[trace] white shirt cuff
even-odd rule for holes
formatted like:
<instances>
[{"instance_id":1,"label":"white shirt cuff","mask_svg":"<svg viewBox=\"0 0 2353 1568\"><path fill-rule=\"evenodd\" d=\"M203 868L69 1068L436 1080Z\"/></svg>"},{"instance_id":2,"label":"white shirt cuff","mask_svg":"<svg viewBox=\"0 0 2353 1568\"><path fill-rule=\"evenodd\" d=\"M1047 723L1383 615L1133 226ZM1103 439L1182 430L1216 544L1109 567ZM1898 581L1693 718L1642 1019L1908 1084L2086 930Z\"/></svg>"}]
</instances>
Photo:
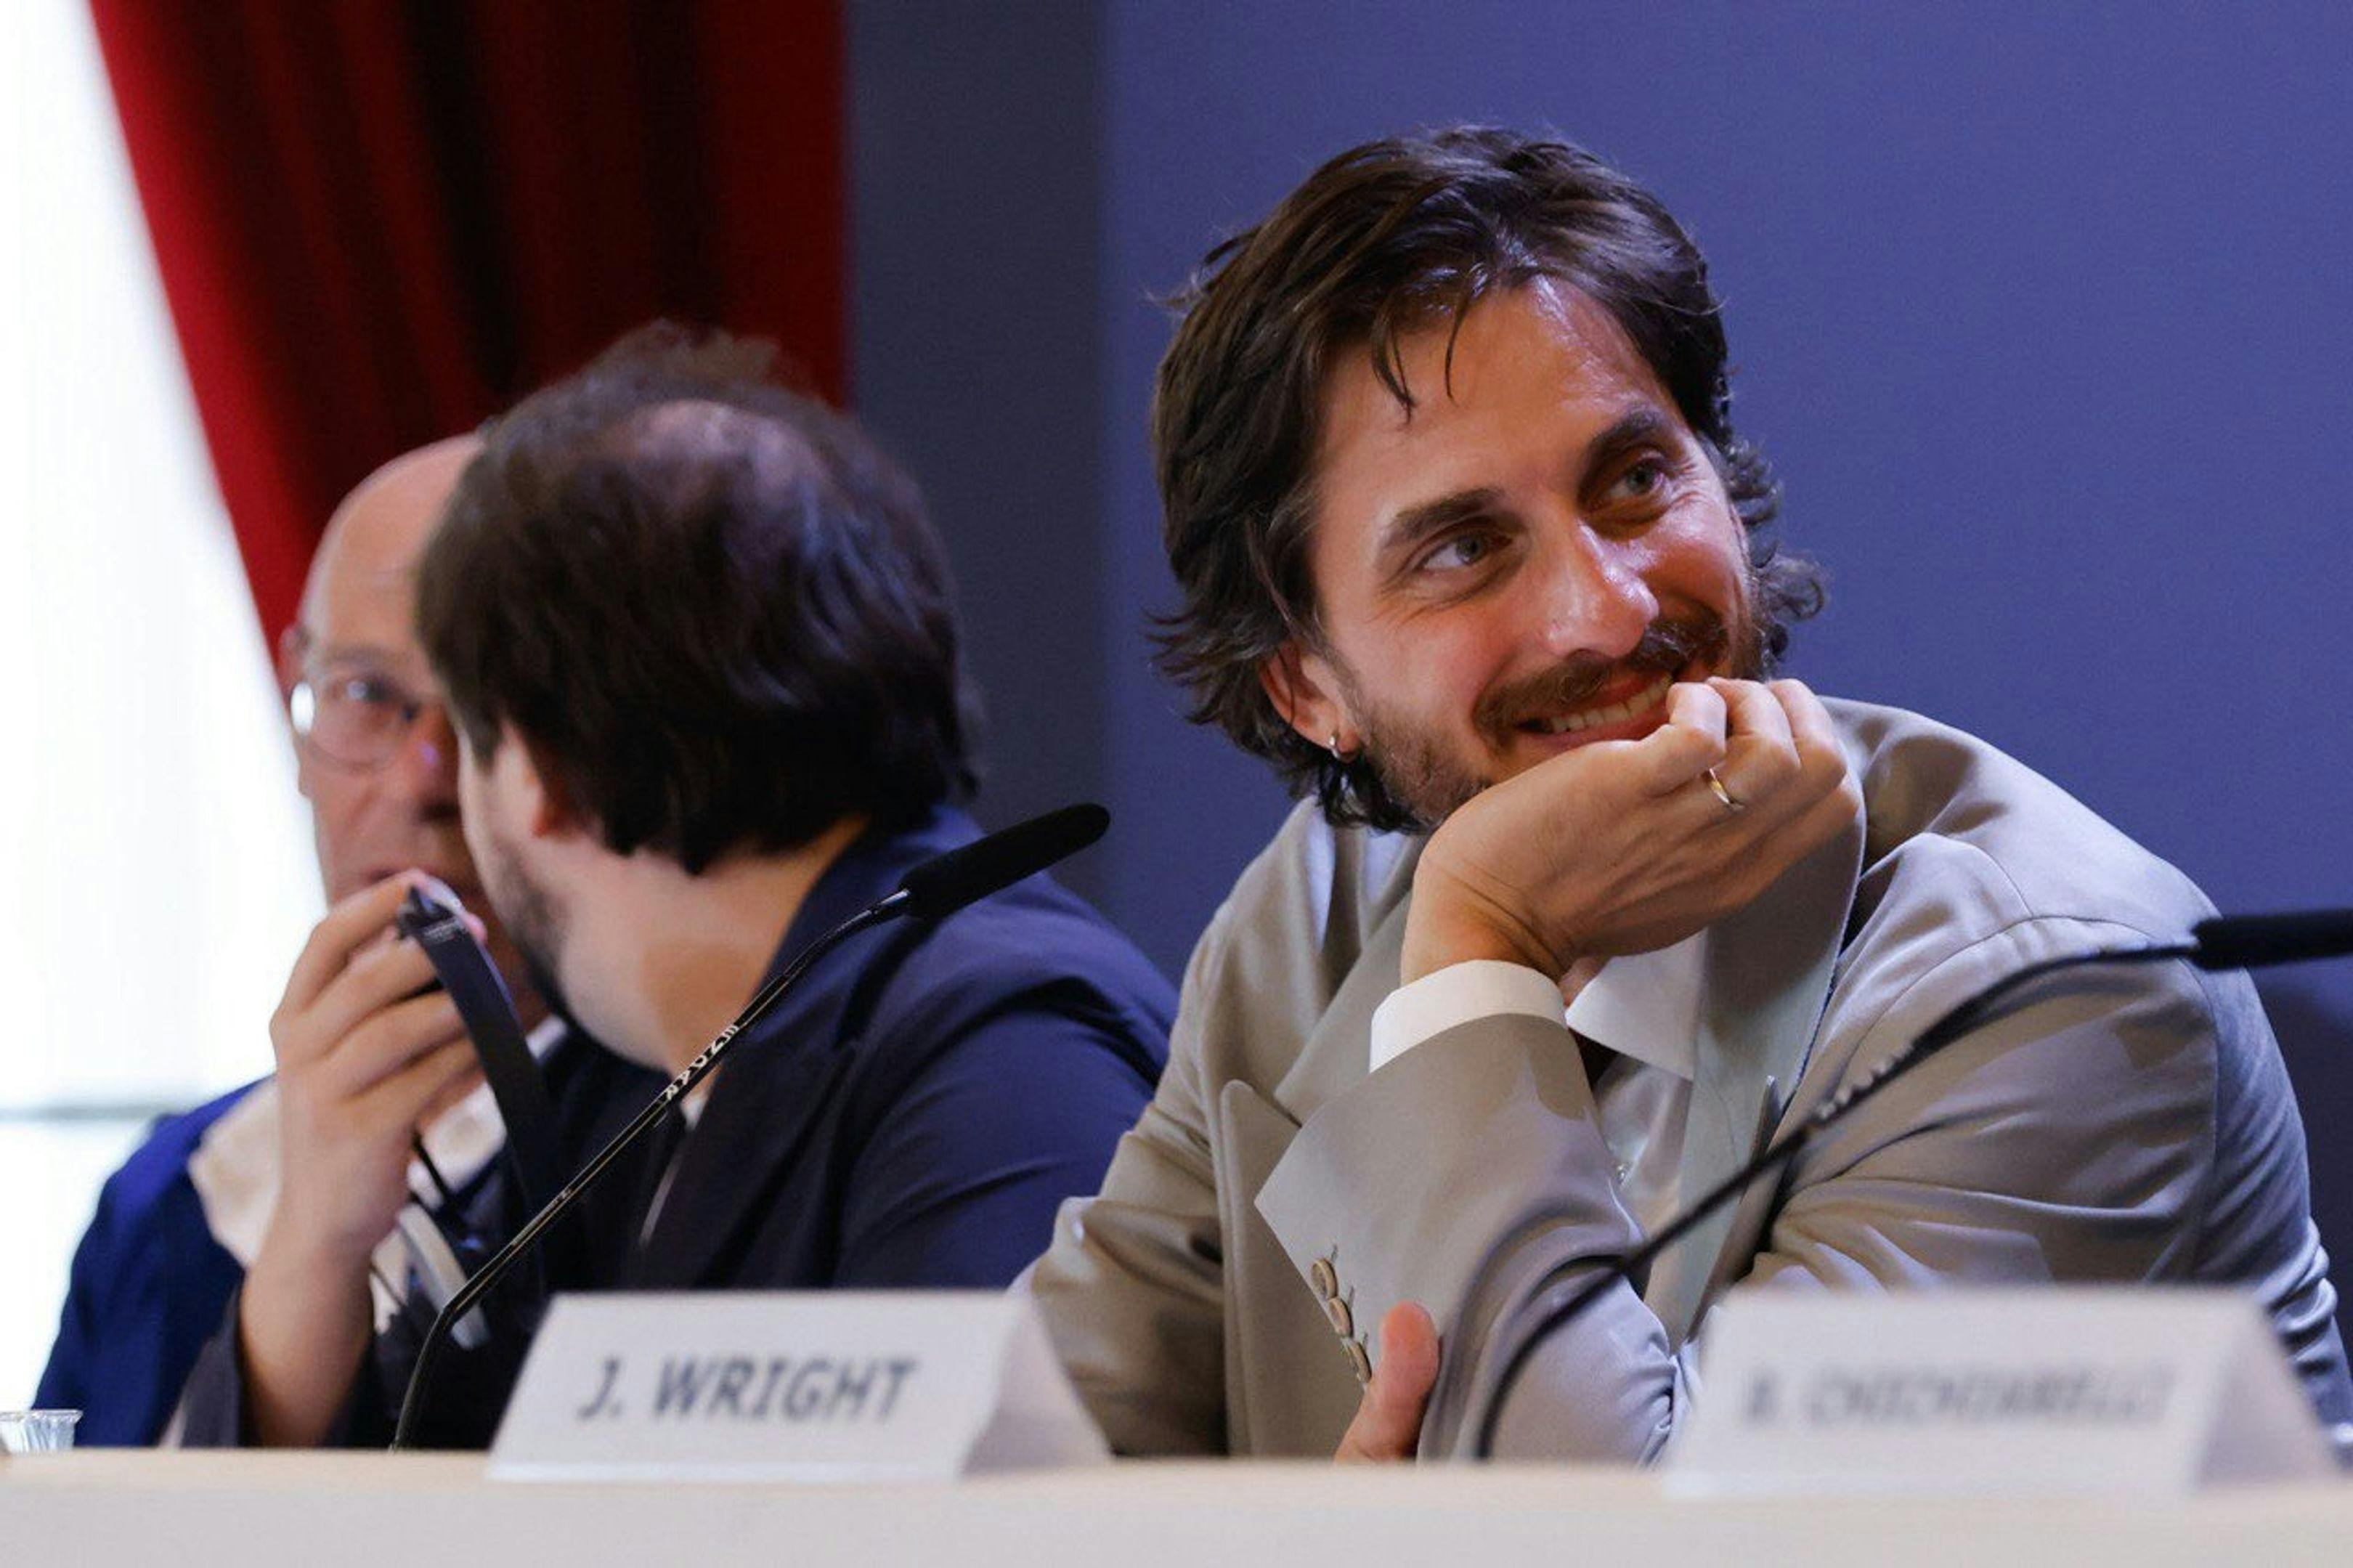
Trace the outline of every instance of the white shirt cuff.
<instances>
[{"instance_id":1,"label":"white shirt cuff","mask_svg":"<svg viewBox=\"0 0 2353 1568\"><path fill-rule=\"evenodd\" d=\"M1566 1008L1558 984L1532 968L1504 961L1472 960L1443 967L1391 993L1376 1010L1370 1027L1370 1070L1375 1071L1408 1050L1446 1030L1478 1018L1504 1015L1525 1015L1563 1023Z\"/></svg>"}]
</instances>

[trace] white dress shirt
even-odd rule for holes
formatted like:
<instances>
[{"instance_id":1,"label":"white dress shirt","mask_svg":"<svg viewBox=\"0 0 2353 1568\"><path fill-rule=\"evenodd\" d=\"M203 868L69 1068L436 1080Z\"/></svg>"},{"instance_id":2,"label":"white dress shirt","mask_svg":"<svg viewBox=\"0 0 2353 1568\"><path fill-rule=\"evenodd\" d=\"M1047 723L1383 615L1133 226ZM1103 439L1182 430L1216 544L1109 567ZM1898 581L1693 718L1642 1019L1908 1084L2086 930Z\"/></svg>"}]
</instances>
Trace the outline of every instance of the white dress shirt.
<instances>
[{"instance_id":1,"label":"white dress shirt","mask_svg":"<svg viewBox=\"0 0 2353 1568\"><path fill-rule=\"evenodd\" d=\"M282 1180L278 1082L273 1077L261 1082L207 1129L189 1160L188 1170L214 1237L243 1268L250 1268L266 1233ZM504 1128L487 1082L435 1121L421 1140L439 1171L454 1188L462 1189L504 1145ZM396 1231L380 1242L372 1258L371 1286L376 1327L382 1331L401 1305L388 1283L406 1279L410 1257ZM543 1058L564 1033L560 1020L550 1017L530 1032L525 1041L535 1057ZM407 1182L413 1193L431 1194L428 1177L420 1163L411 1160Z\"/></svg>"},{"instance_id":2,"label":"white dress shirt","mask_svg":"<svg viewBox=\"0 0 2353 1568\"><path fill-rule=\"evenodd\" d=\"M1373 1071L1450 1028L1482 1017L1514 1013L1565 1021L1572 1032L1613 1054L1592 1088L1603 1137L1616 1163L1620 1199L1631 1217L1647 1233L1671 1218L1683 1204L1677 1176L1694 1068L1694 1044L1701 1014L1705 931L1662 950L1610 959L1565 1006L1558 984L1533 968L1500 961L1471 961L1442 968L1393 992L1376 1011L1370 1028L1370 1065Z\"/></svg>"}]
</instances>

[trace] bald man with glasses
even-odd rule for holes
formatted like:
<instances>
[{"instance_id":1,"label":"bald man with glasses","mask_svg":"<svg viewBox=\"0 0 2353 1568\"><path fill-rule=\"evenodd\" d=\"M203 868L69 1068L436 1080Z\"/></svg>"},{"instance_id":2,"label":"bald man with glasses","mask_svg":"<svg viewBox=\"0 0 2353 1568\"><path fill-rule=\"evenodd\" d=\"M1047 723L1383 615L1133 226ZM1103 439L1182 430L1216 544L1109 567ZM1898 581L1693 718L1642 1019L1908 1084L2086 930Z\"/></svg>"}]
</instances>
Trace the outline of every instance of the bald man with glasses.
<instances>
[{"instance_id":1,"label":"bald man with glasses","mask_svg":"<svg viewBox=\"0 0 2353 1568\"><path fill-rule=\"evenodd\" d=\"M432 976L414 944L393 945L390 922L404 889L421 875L448 885L470 909L487 910L460 829L456 788L457 744L413 626L415 568L477 440L465 436L406 455L369 476L337 510L314 556L300 615L280 647L280 670L329 911L303 948L269 1029L281 1073L160 1123L105 1186L73 1264L69 1292L37 1403L84 1411L79 1442L132 1446L168 1438L183 1383L247 1271L316 1269L322 1246L369 1258L373 1300L352 1304L362 1331L392 1313L407 1259L391 1228L412 1196L435 1206L475 1179L501 1145L503 1133L454 1007L442 994L417 994ZM371 1183L367 1236L324 1237L303 1220L305 1201ZM503 931L484 932L536 1048L555 1031ZM385 1148L406 1149L416 1140L423 1153L407 1166L408 1185L385 1184Z\"/></svg>"}]
</instances>

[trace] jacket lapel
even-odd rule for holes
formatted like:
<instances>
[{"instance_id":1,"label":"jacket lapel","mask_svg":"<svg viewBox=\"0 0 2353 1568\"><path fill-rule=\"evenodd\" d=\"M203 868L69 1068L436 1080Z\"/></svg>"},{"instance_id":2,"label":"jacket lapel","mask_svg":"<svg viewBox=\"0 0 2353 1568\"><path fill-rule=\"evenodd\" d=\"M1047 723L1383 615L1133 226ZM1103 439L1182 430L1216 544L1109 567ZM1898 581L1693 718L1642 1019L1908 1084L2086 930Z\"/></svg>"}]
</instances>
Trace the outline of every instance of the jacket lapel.
<instances>
[{"instance_id":1,"label":"jacket lapel","mask_svg":"<svg viewBox=\"0 0 2353 1568\"><path fill-rule=\"evenodd\" d=\"M759 1226L790 1183L833 1092L854 1057L842 1035L848 1001L865 966L905 935L900 927L862 933L823 960L755 1026L732 1042L696 1124L685 1141L657 1223L627 1274L633 1289L684 1289L722 1284L748 1232ZM849 847L827 869L796 913L762 984L810 943L896 887L909 867L976 836L961 815L942 810L910 832L871 832Z\"/></svg>"},{"instance_id":2,"label":"jacket lapel","mask_svg":"<svg viewBox=\"0 0 2353 1568\"><path fill-rule=\"evenodd\" d=\"M1317 1300L1255 1208L1258 1193L1287 1152L1302 1122L1367 1076L1371 1015L1397 984L1409 890L1419 843L1341 834L1333 847L1335 863L1316 868L1309 880L1330 900L1322 907L1315 961L1304 966L1288 1005L1307 1039L1269 1096L1239 1079L1222 1084L1215 1108L1217 1133L1212 1145L1229 1292L1227 1364L1229 1436L1236 1452L1328 1456L1355 1408L1357 1390Z\"/></svg>"},{"instance_id":3,"label":"jacket lapel","mask_svg":"<svg viewBox=\"0 0 2353 1568\"><path fill-rule=\"evenodd\" d=\"M1323 1009L1315 1017L1305 1045L1274 1089L1274 1102L1297 1122L1303 1122L1322 1106L1368 1076L1370 1022L1379 1005L1398 985L1401 951L1413 878L1424 842L1418 837L1367 834L1336 834L1332 842L1333 863L1314 876L1329 890L1320 935L1320 968L1326 988L1336 976L1337 989L1318 988Z\"/></svg>"},{"instance_id":4,"label":"jacket lapel","mask_svg":"<svg viewBox=\"0 0 2353 1568\"><path fill-rule=\"evenodd\" d=\"M1370 1024L1378 1005L1398 987L1408 906L1400 899L1374 930L1310 1035L1307 1043L1275 1088L1274 1100L1295 1122L1303 1123L1325 1104L1368 1076Z\"/></svg>"},{"instance_id":5,"label":"jacket lapel","mask_svg":"<svg viewBox=\"0 0 2353 1568\"><path fill-rule=\"evenodd\" d=\"M1358 1389L1321 1306L1256 1208L1255 1197L1298 1134L1298 1125L1246 1083L1229 1079L1219 1092L1212 1157L1228 1275L1226 1386L1229 1443L1233 1453L1329 1457L1356 1406Z\"/></svg>"},{"instance_id":6,"label":"jacket lapel","mask_svg":"<svg viewBox=\"0 0 2353 1568\"><path fill-rule=\"evenodd\" d=\"M761 1220L786 1183L849 1055L833 1047L844 986L824 984L813 973L813 984L778 1006L760 1026L733 1041L696 1124L684 1141L657 1223L627 1274L636 1289L687 1289L724 1283L723 1268L741 1249L740 1236Z\"/></svg>"},{"instance_id":7,"label":"jacket lapel","mask_svg":"<svg viewBox=\"0 0 2353 1568\"><path fill-rule=\"evenodd\" d=\"M1824 1009L1860 867L1863 828L1859 817L1852 826L1785 874L1762 898L1710 929L1704 950L1704 1006L1694 1047L1695 1069L1677 1184L1680 1203L1693 1203L1754 1156L1780 1109L1778 1093L1797 1080ZM1644 1297L1678 1346L1689 1337L1713 1283L1744 1261L1763 1210L1757 1203L1735 1200L1701 1223L1652 1267Z\"/></svg>"}]
</instances>

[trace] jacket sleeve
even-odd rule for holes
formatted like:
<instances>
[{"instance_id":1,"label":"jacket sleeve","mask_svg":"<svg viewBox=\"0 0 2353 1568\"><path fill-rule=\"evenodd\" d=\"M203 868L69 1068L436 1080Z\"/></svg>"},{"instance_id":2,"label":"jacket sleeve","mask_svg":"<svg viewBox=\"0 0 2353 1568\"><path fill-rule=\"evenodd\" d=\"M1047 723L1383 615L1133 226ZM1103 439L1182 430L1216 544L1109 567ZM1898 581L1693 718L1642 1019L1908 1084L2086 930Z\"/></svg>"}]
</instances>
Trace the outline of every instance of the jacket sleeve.
<instances>
[{"instance_id":1,"label":"jacket sleeve","mask_svg":"<svg viewBox=\"0 0 2353 1568\"><path fill-rule=\"evenodd\" d=\"M1948 1283L2137 1280L2186 1269L2211 1172L2217 1040L2213 1012L2194 972L2177 963L2063 976L1899 1080L1800 1154L1746 1280L1773 1289L1896 1289ZM1504 1364L1545 1310L1640 1244L1641 1232L1621 1207L1572 1037L1549 1020L1506 1016L1466 1023L1425 1042L1312 1117L1260 1197L1260 1208L1303 1274L1317 1257L1335 1259L1372 1320L1398 1300L1417 1300L1438 1312L1445 1353L1421 1438L1425 1458L1470 1452ZM1677 1347L1633 1288L1621 1283L1546 1342L1513 1392L1499 1426L1498 1454L1625 1460L1654 1458L1689 1406L1688 1343ZM1869 1071L1947 1007L2051 944L2089 945L2074 921L2036 921L2010 929L1825 1014L1796 1104L1811 1106Z\"/></svg>"},{"instance_id":2,"label":"jacket sleeve","mask_svg":"<svg viewBox=\"0 0 2353 1568\"><path fill-rule=\"evenodd\" d=\"M252 1447L244 1396L244 1369L237 1323L243 1287L232 1293L216 1331L200 1350L181 1397L181 1445L194 1448ZM356 1369L343 1404L320 1446L323 1447L380 1447L390 1436L372 1352Z\"/></svg>"},{"instance_id":3,"label":"jacket sleeve","mask_svg":"<svg viewBox=\"0 0 2353 1568\"><path fill-rule=\"evenodd\" d=\"M1070 1005L1037 992L970 1025L901 1087L860 1141L844 1191L836 1284L843 1288L1005 1288L1049 1243L1056 1205L1072 1194L1094 1190L1119 1137L1133 1122L1150 1091L1150 1080L1113 1020L1081 1005L1074 987Z\"/></svg>"},{"instance_id":4,"label":"jacket sleeve","mask_svg":"<svg viewBox=\"0 0 2353 1568\"><path fill-rule=\"evenodd\" d=\"M36 1395L39 1406L83 1411L75 1439L79 1446L132 1446L156 1443L172 1417L190 1367L242 1270L214 1239L185 1166L195 1124L183 1119L158 1129L102 1188L92 1219L75 1253L58 1334Z\"/></svg>"},{"instance_id":5,"label":"jacket sleeve","mask_svg":"<svg viewBox=\"0 0 2353 1568\"><path fill-rule=\"evenodd\" d=\"M1075 1387L1116 1453L1217 1454L1225 1445L1223 1250L1203 1079L1202 1044L1228 920L1222 913L1198 948L1183 986L1166 1071L1139 1120L1118 1142L1098 1194L1062 1205L1049 1249L1027 1279L1052 1342Z\"/></svg>"},{"instance_id":6,"label":"jacket sleeve","mask_svg":"<svg viewBox=\"0 0 2353 1568\"><path fill-rule=\"evenodd\" d=\"M120 1243L115 1237L115 1183L111 1180L100 1193L93 1217L76 1248L70 1268L68 1293L61 1309L58 1329L34 1398L37 1408L72 1408L88 1414L95 1394L90 1375L94 1351L100 1341L99 1324L106 1312L101 1301L119 1259Z\"/></svg>"}]
</instances>

